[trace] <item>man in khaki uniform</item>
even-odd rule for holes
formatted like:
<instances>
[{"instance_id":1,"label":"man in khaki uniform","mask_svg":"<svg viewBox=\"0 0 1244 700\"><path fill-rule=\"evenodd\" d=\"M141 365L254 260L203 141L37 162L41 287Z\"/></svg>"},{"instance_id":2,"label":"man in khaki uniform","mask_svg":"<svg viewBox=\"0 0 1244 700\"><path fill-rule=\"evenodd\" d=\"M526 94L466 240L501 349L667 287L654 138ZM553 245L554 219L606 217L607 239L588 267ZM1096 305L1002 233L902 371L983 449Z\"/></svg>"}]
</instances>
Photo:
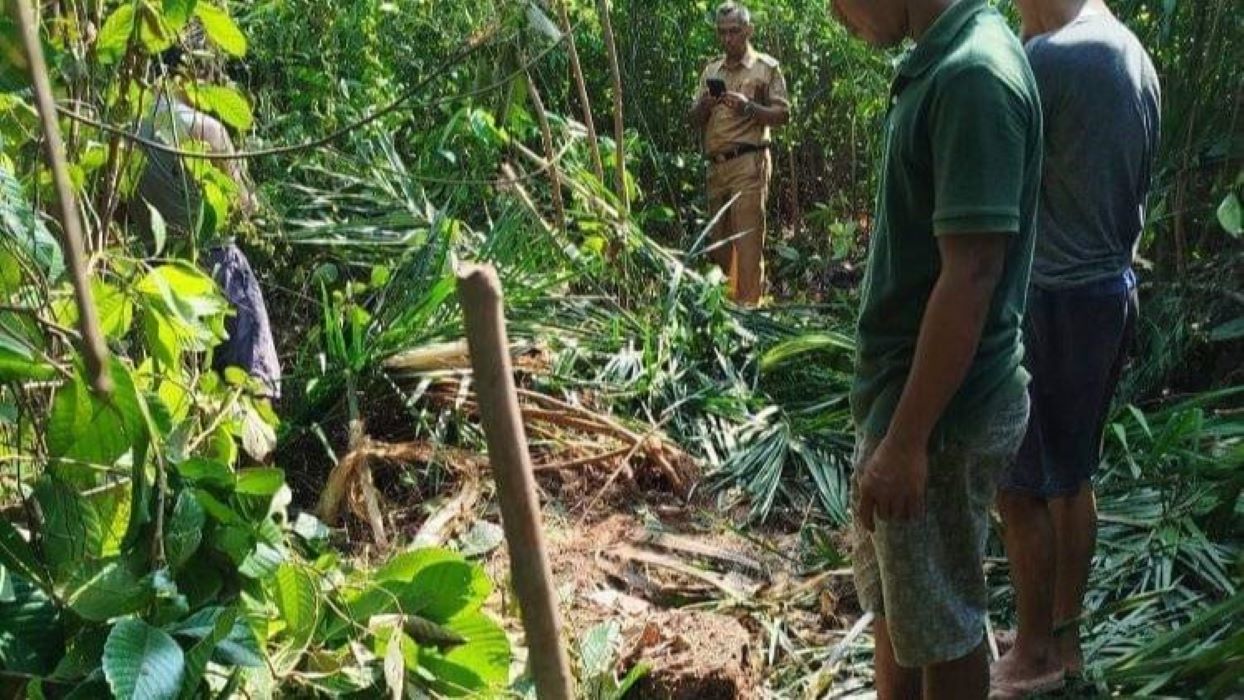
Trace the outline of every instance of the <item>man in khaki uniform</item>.
<instances>
[{"instance_id":1,"label":"man in khaki uniform","mask_svg":"<svg viewBox=\"0 0 1244 700\"><path fill-rule=\"evenodd\" d=\"M708 163L708 202L712 216L734 200L713 229L711 259L728 274L731 296L742 304L757 305L763 292L764 263L765 211L769 177L771 173L770 127L785 124L789 119L789 105L785 82L776 59L753 48L750 42L753 32L749 10L739 4L725 3L715 11L716 33L725 55L709 63L701 75L698 95L689 115L692 124L702 132L704 152Z\"/></svg>"}]
</instances>

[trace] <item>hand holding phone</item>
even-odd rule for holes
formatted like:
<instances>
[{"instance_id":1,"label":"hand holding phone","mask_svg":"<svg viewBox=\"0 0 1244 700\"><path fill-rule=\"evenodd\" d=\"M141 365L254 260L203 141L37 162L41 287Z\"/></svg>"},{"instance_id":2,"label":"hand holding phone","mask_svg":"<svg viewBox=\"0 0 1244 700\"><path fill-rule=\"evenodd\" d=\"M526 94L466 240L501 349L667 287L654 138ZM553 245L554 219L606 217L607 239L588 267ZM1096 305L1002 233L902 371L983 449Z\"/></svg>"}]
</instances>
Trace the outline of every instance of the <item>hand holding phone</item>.
<instances>
[{"instance_id":1,"label":"hand holding phone","mask_svg":"<svg viewBox=\"0 0 1244 700\"><path fill-rule=\"evenodd\" d=\"M726 85L724 80L719 78L709 78L707 81L707 85L710 95L715 98L719 98L726 92Z\"/></svg>"}]
</instances>

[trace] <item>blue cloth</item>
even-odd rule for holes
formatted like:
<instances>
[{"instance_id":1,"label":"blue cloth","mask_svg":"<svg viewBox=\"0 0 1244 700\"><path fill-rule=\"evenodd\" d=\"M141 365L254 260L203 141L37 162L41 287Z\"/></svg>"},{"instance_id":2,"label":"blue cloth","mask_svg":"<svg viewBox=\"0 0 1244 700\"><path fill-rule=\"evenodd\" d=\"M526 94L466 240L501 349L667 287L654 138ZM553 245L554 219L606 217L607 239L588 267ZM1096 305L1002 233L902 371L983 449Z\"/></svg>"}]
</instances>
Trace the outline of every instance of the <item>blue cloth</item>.
<instances>
[{"instance_id":1,"label":"blue cloth","mask_svg":"<svg viewBox=\"0 0 1244 700\"><path fill-rule=\"evenodd\" d=\"M229 338L214 350L213 368L219 371L231 366L239 368L261 381L272 398L278 398L280 394L281 371L267 310L257 278L243 252L235 244L229 243L208 249L201 260L235 310L235 314L226 319L225 325Z\"/></svg>"}]
</instances>

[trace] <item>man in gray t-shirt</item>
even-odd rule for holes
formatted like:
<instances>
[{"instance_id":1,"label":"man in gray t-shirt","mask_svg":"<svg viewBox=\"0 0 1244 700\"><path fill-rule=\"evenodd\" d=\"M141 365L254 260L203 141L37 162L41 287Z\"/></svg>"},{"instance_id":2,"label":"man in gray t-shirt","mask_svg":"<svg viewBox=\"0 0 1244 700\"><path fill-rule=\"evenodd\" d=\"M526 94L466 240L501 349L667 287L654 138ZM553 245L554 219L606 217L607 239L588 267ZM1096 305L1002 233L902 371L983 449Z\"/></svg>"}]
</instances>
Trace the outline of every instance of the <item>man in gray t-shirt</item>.
<instances>
[{"instance_id":1,"label":"man in gray t-shirt","mask_svg":"<svg viewBox=\"0 0 1244 700\"><path fill-rule=\"evenodd\" d=\"M1000 479L998 503L1016 596L1019 624L1013 648L993 667L993 696L1018 696L1053 689L1083 669L1078 624L1061 625L1079 617L1096 538L1096 513L1091 478L1100 459L1102 433L1134 329L1137 306L1132 260L1144 225L1144 209L1158 142L1160 97L1155 67L1136 37L1114 17L1102 0L1018 0L1027 40L1026 48L1041 96L1045 128L1045 150L1032 281L1024 324L1027 369L1033 377L1029 390L1033 405L1028 430L1015 463Z\"/></svg>"}]
</instances>

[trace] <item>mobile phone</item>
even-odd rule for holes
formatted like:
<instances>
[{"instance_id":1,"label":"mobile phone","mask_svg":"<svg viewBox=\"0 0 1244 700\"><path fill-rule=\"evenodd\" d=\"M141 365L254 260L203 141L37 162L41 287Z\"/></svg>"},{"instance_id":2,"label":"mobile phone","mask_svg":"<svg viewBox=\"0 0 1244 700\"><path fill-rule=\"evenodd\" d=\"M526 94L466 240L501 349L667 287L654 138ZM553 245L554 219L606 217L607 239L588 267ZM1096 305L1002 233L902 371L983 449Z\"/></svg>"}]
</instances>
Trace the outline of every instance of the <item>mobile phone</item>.
<instances>
[{"instance_id":1,"label":"mobile phone","mask_svg":"<svg viewBox=\"0 0 1244 700\"><path fill-rule=\"evenodd\" d=\"M710 95L714 97L720 97L726 92L726 85L724 80L719 78L710 78L706 80Z\"/></svg>"}]
</instances>

